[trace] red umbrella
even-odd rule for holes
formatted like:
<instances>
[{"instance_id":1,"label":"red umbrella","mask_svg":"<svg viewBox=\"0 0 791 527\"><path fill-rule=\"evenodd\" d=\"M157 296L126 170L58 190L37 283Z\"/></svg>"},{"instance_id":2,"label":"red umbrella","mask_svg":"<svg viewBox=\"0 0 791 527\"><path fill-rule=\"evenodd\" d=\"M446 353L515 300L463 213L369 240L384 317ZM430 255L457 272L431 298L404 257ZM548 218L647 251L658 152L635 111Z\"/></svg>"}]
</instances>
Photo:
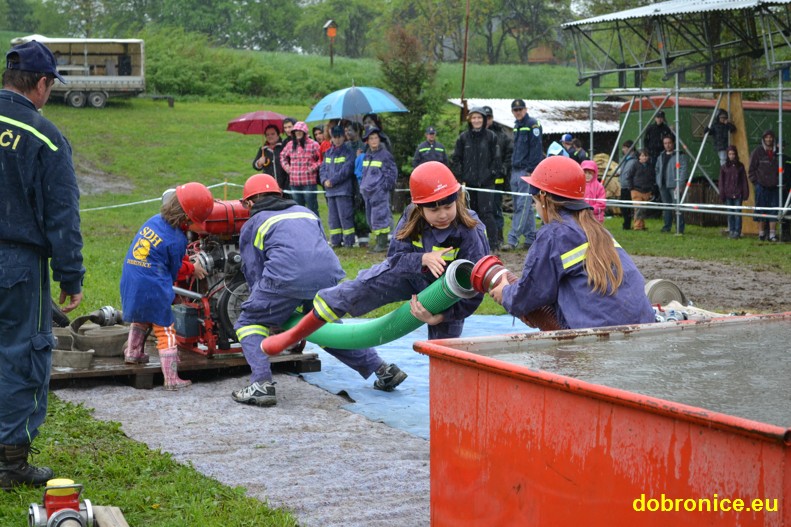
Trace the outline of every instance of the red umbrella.
<instances>
[{"instance_id":1,"label":"red umbrella","mask_svg":"<svg viewBox=\"0 0 791 527\"><path fill-rule=\"evenodd\" d=\"M228 123L226 131L236 132L247 135L263 135L266 128L271 125L275 126L278 130L278 133L282 133L283 127L282 123L285 116L275 112L269 111L257 111L242 115L232 120Z\"/></svg>"}]
</instances>

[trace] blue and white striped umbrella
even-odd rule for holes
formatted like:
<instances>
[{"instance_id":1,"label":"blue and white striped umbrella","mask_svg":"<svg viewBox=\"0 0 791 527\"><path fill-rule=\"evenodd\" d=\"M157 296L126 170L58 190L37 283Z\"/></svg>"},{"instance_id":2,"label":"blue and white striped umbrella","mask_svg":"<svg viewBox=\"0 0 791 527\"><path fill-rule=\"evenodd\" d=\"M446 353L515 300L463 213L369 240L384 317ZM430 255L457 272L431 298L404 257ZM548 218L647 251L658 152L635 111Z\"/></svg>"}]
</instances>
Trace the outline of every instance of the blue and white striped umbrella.
<instances>
[{"instance_id":1,"label":"blue and white striped umbrella","mask_svg":"<svg viewBox=\"0 0 791 527\"><path fill-rule=\"evenodd\" d=\"M337 119L350 118L357 115L361 116L370 113L408 112L407 108L395 97L387 91L373 87L353 87L333 92L321 99L314 107L305 120L307 122L324 121L330 119Z\"/></svg>"}]
</instances>

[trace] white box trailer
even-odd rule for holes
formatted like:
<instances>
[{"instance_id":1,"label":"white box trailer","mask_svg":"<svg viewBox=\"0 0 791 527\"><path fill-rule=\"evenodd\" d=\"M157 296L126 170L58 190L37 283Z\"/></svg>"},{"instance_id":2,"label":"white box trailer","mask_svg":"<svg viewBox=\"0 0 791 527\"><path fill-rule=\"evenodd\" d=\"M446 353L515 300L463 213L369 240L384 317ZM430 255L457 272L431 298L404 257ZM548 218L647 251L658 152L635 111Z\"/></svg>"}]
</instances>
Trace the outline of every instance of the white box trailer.
<instances>
[{"instance_id":1,"label":"white box trailer","mask_svg":"<svg viewBox=\"0 0 791 527\"><path fill-rule=\"evenodd\" d=\"M83 107L87 105L96 108L104 107L109 97L133 97L145 92L144 57L144 41L140 39L94 39L72 38L50 38L40 35L30 35L13 39L11 43L15 45L35 40L47 46L54 54L58 63L58 71L68 83L64 84L56 82L52 91L52 96L60 96L69 105L75 107Z\"/></svg>"}]
</instances>

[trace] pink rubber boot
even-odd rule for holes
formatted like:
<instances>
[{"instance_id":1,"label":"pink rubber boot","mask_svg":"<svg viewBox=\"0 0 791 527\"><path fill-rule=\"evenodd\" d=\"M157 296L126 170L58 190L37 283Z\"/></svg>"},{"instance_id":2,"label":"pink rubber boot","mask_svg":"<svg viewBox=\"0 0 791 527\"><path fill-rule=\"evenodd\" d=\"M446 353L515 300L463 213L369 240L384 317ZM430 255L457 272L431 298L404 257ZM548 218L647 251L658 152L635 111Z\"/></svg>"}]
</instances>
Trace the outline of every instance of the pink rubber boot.
<instances>
[{"instance_id":1,"label":"pink rubber boot","mask_svg":"<svg viewBox=\"0 0 791 527\"><path fill-rule=\"evenodd\" d=\"M149 357L144 351L147 329L142 325L136 323L132 323L130 329L126 345L124 349L124 355L125 363L132 364L145 364L149 362Z\"/></svg>"},{"instance_id":2,"label":"pink rubber boot","mask_svg":"<svg viewBox=\"0 0 791 527\"><path fill-rule=\"evenodd\" d=\"M185 388L191 385L191 381L182 379L178 375L178 352L175 347L159 351L161 367L164 377L164 389L172 391Z\"/></svg>"}]
</instances>

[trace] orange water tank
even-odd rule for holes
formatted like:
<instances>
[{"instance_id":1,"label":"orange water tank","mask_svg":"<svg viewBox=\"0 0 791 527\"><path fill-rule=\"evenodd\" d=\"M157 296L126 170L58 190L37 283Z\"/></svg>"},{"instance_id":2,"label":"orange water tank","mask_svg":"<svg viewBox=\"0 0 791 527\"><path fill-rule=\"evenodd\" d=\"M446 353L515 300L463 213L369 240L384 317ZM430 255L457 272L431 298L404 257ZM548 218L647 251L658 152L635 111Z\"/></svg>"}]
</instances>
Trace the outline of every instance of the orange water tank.
<instances>
[{"instance_id":1,"label":"orange water tank","mask_svg":"<svg viewBox=\"0 0 791 527\"><path fill-rule=\"evenodd\" d=\"M466 350L496 346L507 347L540 334L415 342L414 349L430 357L430 429L431 525L435 527L654 526L791 526L791 430L508 363ZM782 330L791 320L791 313L759 316L764 321L774 316ZM624 332L642 331L633 325Z\"/></svg>"}]
</instances>

